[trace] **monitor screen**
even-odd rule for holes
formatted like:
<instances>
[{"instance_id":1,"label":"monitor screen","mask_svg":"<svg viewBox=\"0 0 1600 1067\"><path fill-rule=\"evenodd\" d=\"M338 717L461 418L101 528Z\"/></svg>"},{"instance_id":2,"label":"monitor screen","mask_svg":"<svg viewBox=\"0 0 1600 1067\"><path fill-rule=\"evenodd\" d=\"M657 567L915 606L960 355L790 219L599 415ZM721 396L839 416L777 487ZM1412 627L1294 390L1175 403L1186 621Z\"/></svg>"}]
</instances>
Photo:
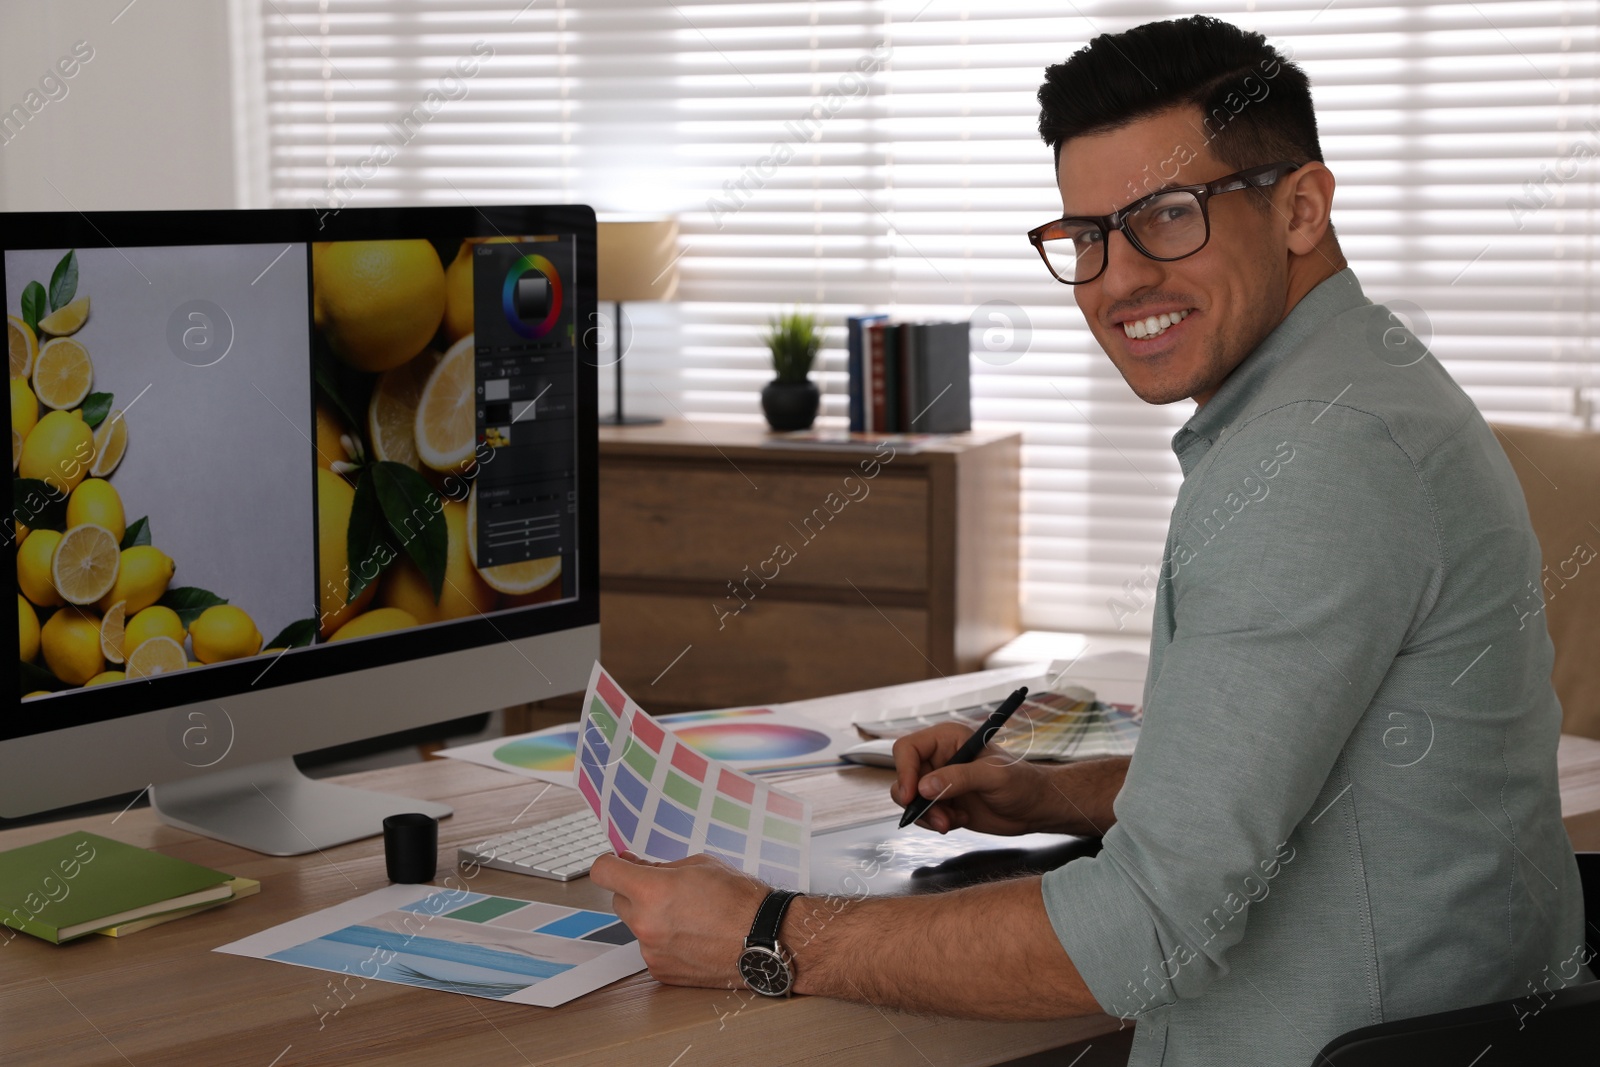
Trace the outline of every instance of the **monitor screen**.
<instances>
[{"instance_id":1,"label":"monitor screen","mask_svg":"<svg viewBox=\"0 0 1600 1067\"><path fill-rule=\"evenodd\" d=\"M581 207L449 209L10 215L0 242L11 371L13 497L21 687L11 713L0 715L0 742L597 623L593 212Z\"/></svg>"}]
</instances>

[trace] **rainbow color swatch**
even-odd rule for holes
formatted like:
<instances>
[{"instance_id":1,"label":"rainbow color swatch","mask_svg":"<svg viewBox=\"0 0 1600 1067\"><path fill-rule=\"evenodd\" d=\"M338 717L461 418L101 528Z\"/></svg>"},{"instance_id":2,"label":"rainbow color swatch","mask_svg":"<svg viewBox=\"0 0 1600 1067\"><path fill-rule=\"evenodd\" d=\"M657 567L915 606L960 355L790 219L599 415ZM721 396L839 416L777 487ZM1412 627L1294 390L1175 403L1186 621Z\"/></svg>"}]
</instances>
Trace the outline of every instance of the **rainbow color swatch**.
<instances>
[{"instance_id":1,"label":"rainbow color swatch","mask_svg":"<svg viewBox=\"0 0 1600 1067\"><path fill-rule=\"evenodd\" d=\"M701 853L714 856L772 885L803 890L809 887L810 804L699 753L628 698L597 662L585 698L585 711L578 740L576 781L579 791L605 827L614 847L653 861L670 861Z\"/></svg>"},{"instance_id":2,"label":"rainbow color swatch","mask_svg":"<svg viewBox=\"0 0 1600 1067\"><path fill-rule=\"evenodd\" d=\"M507 322L516 333L531 339L543 338L553 328L559 317L563 300L563 285L559 272L550 260L540 255L526 255L514 263L506 275L502 290L502 309ZM549 306L544 319L536 325L530 325L517 314L515 293L518 280L530 271L539 273L547 279L550 287Z\"/></svg>"}]
</instances>

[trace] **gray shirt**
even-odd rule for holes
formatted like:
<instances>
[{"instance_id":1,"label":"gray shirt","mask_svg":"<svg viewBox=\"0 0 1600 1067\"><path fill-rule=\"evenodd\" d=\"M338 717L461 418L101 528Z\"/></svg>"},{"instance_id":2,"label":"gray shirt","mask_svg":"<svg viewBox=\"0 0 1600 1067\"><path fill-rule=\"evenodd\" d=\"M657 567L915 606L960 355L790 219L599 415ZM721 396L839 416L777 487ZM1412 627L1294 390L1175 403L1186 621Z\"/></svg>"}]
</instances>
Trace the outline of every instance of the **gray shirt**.
<instances>
[{"instance_id":1,"label":"gray shirt","mask_svg":"<svg viewBox=\"0 0 1600 1067\"><path fill-rule=\"evenodd\" d=\"M1172 439L1185 478L1174 508L1155 605L1143 731L1101 853L1045 875L1042 895L1055 931L1102 1008L1137 1022L1131 1065L1307 1065L1330 1038L1361 1026L1560 987L1587 974L1579 877L1560 816L1555 758L1561 715L1550 681L1553 653L1537 600L1541 559L1517 478L1487 424L1457 384L1344 269L1307 294Z\"/></svg>"}]
</instances>

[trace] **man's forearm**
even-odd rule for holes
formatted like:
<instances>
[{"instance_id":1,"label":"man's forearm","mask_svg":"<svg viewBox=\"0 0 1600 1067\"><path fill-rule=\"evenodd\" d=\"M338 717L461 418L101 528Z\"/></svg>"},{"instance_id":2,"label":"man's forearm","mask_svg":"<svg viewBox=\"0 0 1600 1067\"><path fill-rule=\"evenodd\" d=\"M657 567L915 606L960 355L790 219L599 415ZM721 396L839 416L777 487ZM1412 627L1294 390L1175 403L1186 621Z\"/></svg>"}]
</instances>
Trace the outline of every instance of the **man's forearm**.
<instances>
[{"instance_id":1,"label":"man's forearm","mask_svg":"<svg viewBox=\"0 0 1600 1067\"><path fill-rule=\"evenodd\" d=\"M1048 790L1045 809L1053 814L1038 830L1084 836L1102 836L1116 821L1113 806L1127 773L1130 757L1109 757L1046 768Z\"/></svg>"},{"instance_id":2,"label":"man's forearm","mask_svg":"<svg viewBox=\"0 0 1600 1067\"><path fill-rule=\"evenodd\" d=\"M1030 877L927 896L861 899L805 896L794 901L785 919L780 941L794 955L798 992L836 997L884 1008L970 1018L1002 1020L1059 1018L1101 1011L1058 940L1044 907L1039 878Z\"/></svg>"}]
</instances>

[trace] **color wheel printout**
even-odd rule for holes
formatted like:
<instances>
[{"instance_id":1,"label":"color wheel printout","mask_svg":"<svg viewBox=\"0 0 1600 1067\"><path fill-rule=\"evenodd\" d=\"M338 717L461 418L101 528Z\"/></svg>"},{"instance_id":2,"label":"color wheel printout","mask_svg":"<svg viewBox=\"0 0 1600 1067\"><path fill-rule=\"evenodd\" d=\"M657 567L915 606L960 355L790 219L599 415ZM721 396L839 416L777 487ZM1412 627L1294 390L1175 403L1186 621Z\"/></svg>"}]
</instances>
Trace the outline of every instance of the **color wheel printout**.
<instances>
[{"instance_id":1,"label":"color wheel printout","mask_svg":"<svg viewBox=\"0 0 1600 1067\"><path fill-rule=\"evenodd\" d=\"M712 855L775 886L805 890L809 884L810 807L807 802L698 753L633 702L596 662L585 699L578 744L577 786L617 849L654 861L670 861L701 853Z\"/></svg>"}]
</instances>

